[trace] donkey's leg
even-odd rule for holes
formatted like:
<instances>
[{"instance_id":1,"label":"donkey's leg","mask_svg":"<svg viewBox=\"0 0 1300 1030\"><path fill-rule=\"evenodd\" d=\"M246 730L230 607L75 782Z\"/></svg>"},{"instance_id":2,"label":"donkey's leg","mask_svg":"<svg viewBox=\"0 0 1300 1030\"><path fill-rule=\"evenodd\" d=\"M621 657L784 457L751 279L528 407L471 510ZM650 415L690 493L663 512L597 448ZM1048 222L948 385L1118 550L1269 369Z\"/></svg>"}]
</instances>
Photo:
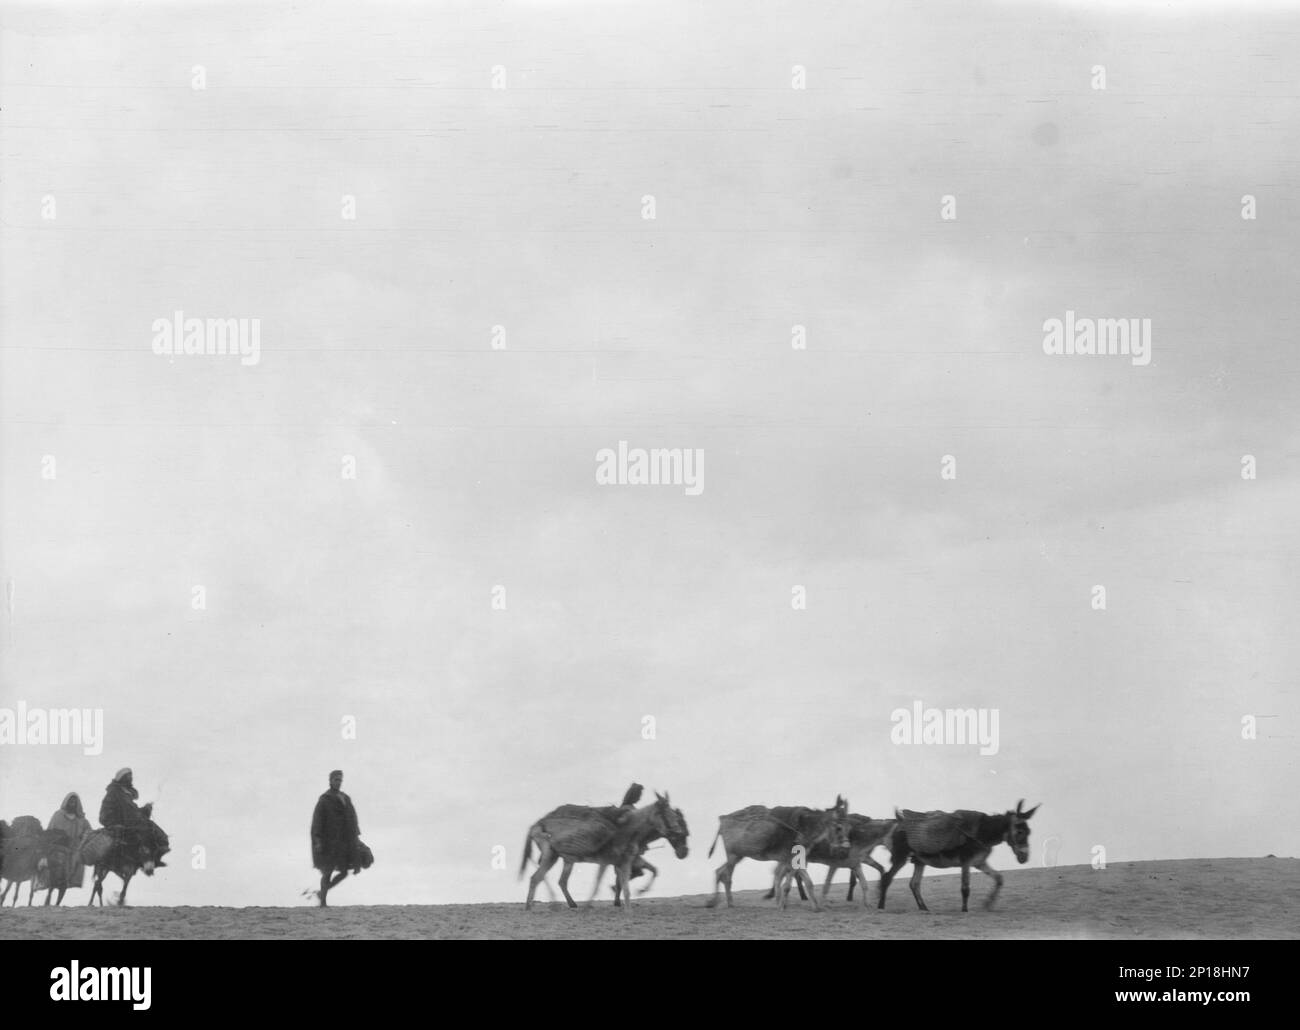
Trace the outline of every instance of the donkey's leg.
<instances>
[{"instance_id":1,"label":"donkey's leg","mask_svg":"<svg viewBox=\"0 0 1300 1030\"><path fill-rule=\"evenodd\" d=\"M787 905L791 879L791 870L788 864L783 862L778 862L775 869L773 891L778 908L784 909Z\"/></svg>"},{"instance_id":2,"label":"donkey's leg","mask_svg":"<svg viewBox=\"0 0 1300 1030\"><path fill-rule=\"evenodd\" d=\"M816 911L822 911L822 906L816 894L816 889L810 875L805 867L799 867L795 872L795 876L797 881L806 886L807 893L806 898L812 902L813 906Z\"/></svg>"},{"instance_id":3,"label":"donkey's leg","mask_svg":"<svg viewBox=\"0 0 1300 1030\"><path fill-rule=\"evenodd\" d=\"M781 907L785 907L788 902L792 883L798 884L801 899L806 900L802 886L795 878L792 869L787 866L779 869L776 877L780 885L781 901Z\"/></svg>"},{"instance_id":4,"label":"donkey's leg","mask_svg":"<svg viewBox=\"0 0 1300 1030\"><path fill-rule=\"evenodd\" d=\"M1001 874L990 866L987 860L978 864L979 869L993 878L995 882L995 886L984 904L985 909L991 909L1003 885L1003 878Z\"/></svg>"},{"instance_id":5,"label":"donkey's leg","mask_svg":"<svg viewBox=\"0 0 1300 1030\"><path fill-rule=\"evenodd\" d=\"M558 860L559 856L547 845L539 847L538 866L534 873L530 878L525 907L531 909L538 885L543 882L548 872Z\"/></svg>"},{"instance_id":6,"label":"donkey's leg","mask_svg":"<svg viewBox=\"0 0 1300 1030\"><path fill-rule=\"evenodd\" d=\"M970 892L970 864L963 864L961 868L961 880L962 912L968 912L968 900Z\"/></svg>"},{"instance_id":7,"label":"donkey's leg","mask_svg":"<svg viewBox=\"0 0 1300 1030\"><path fill-rule=\"evenodd\" d=\"M596 898L602 880L608 863L600 862L598 866L591 893L587 903L590 906Z\"/></svg>"},{"instance_id":8,"label":"donkey's leg","mask_svg":"<svg viewBox=\"0 0 1300 1030\"><path fill-rule=\"evenodd\" d=\"M920 883L924 873L925 865L914 858L914 870L910 882L910 888L912 892L920 910L927 912L929 911L923 900L920 890Z\"/></svg>"},{"instance_id":9,"label":"donkey's leg","mask_svg":"<svg viewBox=\"0 0 1300 1030\"><path fill-rule=\"evenodd\" d=\"M782 868L779 862L774 871L773 881L773 885L763 896L763 900L771 900L775 898L778 891L782 889Z\"/></svg>"},{"instance_id":10,"label":"donkey's leg","mask_svg":"<svg viewBox=\"0 0 1300 1030\"><path fill-rule=\"evenodd\" d=\"M564 860L563 868L559 878L559 886L568 906L572 909L578 908L568 889L568 881L572 871L574 863L566 857Z\"/></svg>"},{"instance_id":11,"label":"donkey's leg","mask_svg":"<svg viewBox=\"0 0 1300 1030\"><path fill-rule=\"evenodd\" d=\"M869 865L875 869L882 878L885 873L885 868L873 859L870 855L866 855L862 860L864 864ZM848 900L852 900L855 886L855 882L852 878L849 885ZM861 879L864 884L867 882L864 873Z\"/></svg>"},{"instance_id":12,"label":"donkey's leg","mask_svg":"<svg viewBox=\"0 0 1300 1030\"><path fill-rule=\"evenodd\" d=\"M133 872L123 877L123 888L121 893L119 896L117 904L120 907L124 907L127 890L131 879L134 874Z\"/></svg>"},{"instance_id":13,"label":"donkey's leg","mask_svg":"<svg viewBox=\"0 0 1300 1030\"><path fill-rule=\"evenodd\" d=\"M9 890L13 885L13 881L6 881L5 886L0 891L0 906L3 906Z\"/></svg>"},{"instance_id":14,"label":"donkey's leg","mask_svg":"<svg viewBox=\"0 0 1300 1030\"><path fill-rule=\"evenodd\" d=\"M727 863L722 867L723 883L726 899L726 904L728 908L733 907L732 888L732 879L735 867L741 859L740 857L733 858L729 857Z\"/></svg>"},{"instance_id":15,"label":"donkey's leg","mask_svg":"<svg viewBox=\"0 0 1300 1030\"><path fill-rule=\"evenodd\" d=\"M909 857L909 849L900 849L897 855L891 853L891 867L886 871L882 870L882 874L878 889L878 909L884 910L887 890L890 884L897 873L907 861Z\"/></svg>"},{"instance_id":16,"label":"donkey's leg","mask_svg":"<svg viewBox=\"0 0 1300 1030\"><path fill-rule=\"evenodd\" d=\"M725 883L728 908L731 907L730 872L735 863L728 854L726 860L715 871L715 883L713 895L706 903L706 907L717 907L719 891Z\"/></svg>"},{"instance_id":17,"label":"donkey's leg","mask_svg":"<svg viewBox=\"0 0 1300 1030\"><path fill-rule=\"evenodd\" d=\"M30 908L33 903L34 894L36 887L37 877L34 875L30 881L29 888L29 900L28 904Z\"/></svg>"},{"instance_id":18,"label":"donkey's leg","mask_svg":"<svg viewBox=\"0 0 1300 1030\"><path fill-rule=\"evenodd\" d=\"M833 881L834 874L840 867L832 864L827 866L827 875L822 888L822 900L825 901L828 897L830 888ZM853 866L850 866L850 888L852 887L853 881Z\"/></svg>"},{"instance_id":19,"label":"donkey's leg","mask_svg":"<svg viewBox=\"0 0 1300 1030\"><path fill-rule=\"evenodd\" d=\"M869 907L869 893L867 881L863 870L860 863L852 868L852 875L850 879L850 894L856 881L861 886L861 899L864 910Z\"/></svg>"}]
</instances>

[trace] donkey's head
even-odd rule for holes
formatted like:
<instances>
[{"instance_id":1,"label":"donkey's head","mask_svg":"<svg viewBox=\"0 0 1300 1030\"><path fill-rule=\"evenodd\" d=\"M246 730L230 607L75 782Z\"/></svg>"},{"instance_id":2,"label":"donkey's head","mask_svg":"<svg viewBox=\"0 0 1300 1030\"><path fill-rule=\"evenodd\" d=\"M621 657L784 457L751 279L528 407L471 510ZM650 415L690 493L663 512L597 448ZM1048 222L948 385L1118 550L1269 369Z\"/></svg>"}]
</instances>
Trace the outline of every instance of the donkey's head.
<instances>
[{"instance_id":1,"label":"donkey's head","mask_svg":"<svg viewBox=\"0 0 1300 1030\"><path fill-rule=\"evenodd\" d=\"M135 865L148 876L152 876L155 869L165 867L164 856L171 850L168 835L154 823L150 822L145 827L139 838L139 842Z\"/></svg>"},{"instance_id":2,"label":"donkey's head","mask_svg":"<svg viewBox=\"0 0 1300 1030\"><path fill-rule=\"evenodd\" d=\"M668 793L660 794L656 791L656 799L653 816L656 828L661 836L667 840L672 847L677 858L684 859L688 854L688 828L681 810L671 807Z\"/></svg>"},{"instance_id":3,"label":"donkey's head","mask_svg":"<svg viewBox=\"0 0 1300 1030\"><path fill-rule=\"evenodd\" d=\"M813 845L823 841L833 857L840 857L847 853L850 847L850 827L847 819L848 813L848 804L846 799L837 794L835 805L818 814L818 832L802 843Z\"/></svg>"},{"instance_id":4,"label":"donkey's head","mask_svg":"<svg viewBox=\"0 0 1300 1030\"><path fill-rule=\"evenodd\" d=\"M1018 803L1015 810L1007 813L1008 824L1006 833L1003 839L1012 849L1019 863L1024 865L1030 857L1028 820L1035 814L1039 805L1027 811L1023 810L1023 798Z\"/></svg>"}]
</instances>

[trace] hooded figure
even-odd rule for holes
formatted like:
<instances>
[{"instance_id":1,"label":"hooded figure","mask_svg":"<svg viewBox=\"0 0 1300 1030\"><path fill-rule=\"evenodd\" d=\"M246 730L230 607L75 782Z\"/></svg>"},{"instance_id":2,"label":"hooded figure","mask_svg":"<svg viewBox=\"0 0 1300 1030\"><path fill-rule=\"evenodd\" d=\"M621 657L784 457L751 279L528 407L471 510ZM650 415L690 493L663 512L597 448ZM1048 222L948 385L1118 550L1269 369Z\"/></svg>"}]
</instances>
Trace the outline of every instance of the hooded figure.
<instances>
[{"instance_id":1,"label":"hooded figure","mask_svg":"<svg viewBox=\"0 0 1300 1030\"><path fill-rule=\"evenodd\" d=\"M71 792L65 796L59 809L50 818L46 831L60 831L66 834L70 847L71 860L66 881L66 888L81 888L84 883L84 865L79 859L79 849L84 836L91 831L91 824L85 815L81 800L76 792Z\"/></svg>"},{"instance_id":2,"label":"hooded figure","mask_svg":"<svg viewBox=\"0 0 1300 1030\"><path fill-rule=\"evenodd\" d=\"M101 825L107 828L118 827L128 831L140 828L145 821L145 816L136 804L139 795L138 791L133 785L133 773L128 767L118 772L106 789L106 793L99 812L99 820Z\"/></svg>"}]
</instances>

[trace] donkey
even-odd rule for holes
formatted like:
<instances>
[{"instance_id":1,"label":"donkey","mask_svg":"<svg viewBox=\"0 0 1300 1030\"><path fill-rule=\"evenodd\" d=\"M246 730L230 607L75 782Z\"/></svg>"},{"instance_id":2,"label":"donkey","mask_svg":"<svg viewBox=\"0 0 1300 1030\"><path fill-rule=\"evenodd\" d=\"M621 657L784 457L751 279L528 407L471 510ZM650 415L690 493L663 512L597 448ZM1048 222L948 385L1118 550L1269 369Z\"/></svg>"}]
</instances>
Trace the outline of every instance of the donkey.
<instances>
[{"instance_id":1,"label":"donkey","mask_svg":"<svg viewBox=\"0 0 1300 1030\"><path fill-rule=\"evenodd\" d=\"M14 907L18 904L22 883L30 882L28 906L32 905L39 875L46 862L43 843L44 831L39 819L33 816L19 816L7 827L4 840L3 873L6 884L0 894L0 907L4 904L10 888L14 889Z\"/></svg>"},{"instance_id":2,"label":"donkey","mask_svg":"<svg viewBox=\"0 0 1300 1030\"><path fill-rule=\"evenodd\" d=\"M895 809L897 824L890 837L891 867L880 879L878 908L883 909L888 886L897 872L910 858L915 866L909 886L920 910L929 911L921 895L920 884L926 866L941 868L961 867L962 912L967 912L970 889L970 869L973 865L994 879L995 885L984 905L987 910L992 907L1003 885L1003 877L987 863L988 856L997 845L1004 842L1010 845L1019 863L1024 865L1030 857L1028 821L1040 806L1024 811L1022 798L1014 810L1001 815L993 815L962 809L951 813L936 811L924 813Z\"/></svg>"},{"instance_id":3,"label":"donkey","mask_svg":"<svg viewBox=\"0 0 1300 1030\"><path fill-rule=\"evenodd\" d=\"M656 793L656 802L640 808L621 812L617 819L610 819L606 810L568 805L553 810L531 826L526 837L519 874L521 878L526 870L533 843L538 847L538 867L530 879L525 909L531 909L537 887L555 863L563 858L565 864L558 882L570 908L578 907L568 890L568 879L575 862L594 862L602 868L613 865L616 873L616 887L622 896L624 909L630 908L630 882L634 865L646 846L660 837L667 838L678 858L686 858L688 830L680 811L672 807L668 795Z\"/></svg>"},{"instance_id":4,"label":"donkey","mask_svg":"<svg viewBox=\"0 0 1300 1030\"><path fill-rule=\"evenodd\" d=\"M827 810L815 810L800 806L769 808L762 806L751 806L720 817L719 828L708 853L711 857L719 839L723 841L725 861L715 872L715 889L706 906L711 908L717 906L719 887L725 888L727 907L732 907L732 878L735 866L745 858L768 861L792 865L796 878L806 882L809 895L815 894L812 883L802 863L791 863L791 857L797 847L807 850L824 843L832 853L843 854L849 843L846 829L847 801L837 794L835 805ZM785 908L784 891L777 898L779 907ZM820 904L814 895L812 899L815 908L820 910Z\"/></svg>"},{"instance_id":5,"label":"donkey","mask_svg":"<svg viewBox=\"0 0 1300 1030\"><path fill-rule=\"evenodd\" d=\"M619 806L604 806L592 809L584 806L562 806L551 814L571 813L581 819L588 813L598 813L600 817L616 824L624 815L633 810L643 794L644 786L635 782L628 788ZM658 874L658 869L644 858L645 847L634 861L631 872L631 880L650 872L650 880L636 892L641 896L650 890ZM595 900L607 865L600 864L588 902L589 906ZM621 906L621 895L617 883L613 888L615 906ZM554 901L555 896L548 880L543 882ZM564 871L571 870L573 863L565 859ZM681 811L677 808L676 813L681 817Z\"/></svg>"},{"instance_id":6,"label":"donkey","mask_svg":"<svg viewBox=\"0 0 1300 1030\"><path fill-rule=\"evenodd\" d=\"M863 863L872 866L883 876L885 869L870 856L877 846L883 846L896 825L895 820L874 820L862 815L849 814L844 818L848 839L847 853L833 852L824 841L807 849L806 862L828 866L827 875L822 887L821 898L825 901L835 874L839 869L848 868L850 872L848 900L853 901L854 884L861 884L862 907L868 907L866 879L861 867ZM778 866L773 888L763 897L770 900L782 886L788 896L792 879L798 886L801 899L807 900L802 881L792 875L790 862Z\"/></svg>"},{"instance_id":7,"label":"donkey","mask_svg":"<svg viewBox=\"0 0 1300 1030\"><path fill-rule=\"evenodd\" d=\"M94 830L84 838L78 855L85 865L93 866L94 874L88 905L93 905L97 896L103 907L103 882L110 872L118 876L124 884L117 901L117 906L123 906L130 881L138 870L151 877L157 868L165 867L164 857L170 850L169 838L161 828L150 819L137 828L126 830L119 840L107 829Z\"/></svg>"}]
</instances>

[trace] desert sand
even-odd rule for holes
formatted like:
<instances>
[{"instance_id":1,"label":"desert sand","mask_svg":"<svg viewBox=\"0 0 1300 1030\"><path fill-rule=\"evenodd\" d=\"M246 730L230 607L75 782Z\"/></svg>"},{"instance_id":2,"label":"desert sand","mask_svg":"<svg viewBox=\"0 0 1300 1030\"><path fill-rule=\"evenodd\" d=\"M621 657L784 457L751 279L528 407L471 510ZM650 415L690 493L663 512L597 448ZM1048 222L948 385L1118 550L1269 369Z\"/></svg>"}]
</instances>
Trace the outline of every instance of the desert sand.
<instances>
[{"instance_id":1,"label":"desert sand","mask_svg":"<svg viewBox=\"0 0 1300 1030\"><path fill-rule=\"evenodd\" d=\"M826 909L819 913L792 893L790 907L783 912L756 891L737 892L735 908L706 909L703 896L636 898L629 917L605 901L573 911L559 903L540 902L530 913L519 903L348 907L344 901L324 911L313 907L140 907L89 909L82 903L56 908L6 908L0 915L0 939L503 939L1072 939L1300 939L1300 859L1253 858L1119 863L1100 871L1084 866L1006 870L1006 884L993 912L980 907L992 881L973 873L971 912L961 913L958 878L928 874L922 888L931 914L916 910L903 870L891 888L885 912L875 909L875 881L871 883L871 908L845 902L847 874L841 873Z\"/></svg>"}]
</instances>

